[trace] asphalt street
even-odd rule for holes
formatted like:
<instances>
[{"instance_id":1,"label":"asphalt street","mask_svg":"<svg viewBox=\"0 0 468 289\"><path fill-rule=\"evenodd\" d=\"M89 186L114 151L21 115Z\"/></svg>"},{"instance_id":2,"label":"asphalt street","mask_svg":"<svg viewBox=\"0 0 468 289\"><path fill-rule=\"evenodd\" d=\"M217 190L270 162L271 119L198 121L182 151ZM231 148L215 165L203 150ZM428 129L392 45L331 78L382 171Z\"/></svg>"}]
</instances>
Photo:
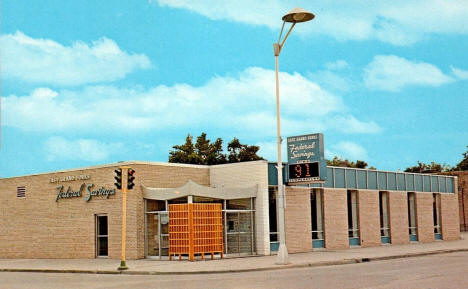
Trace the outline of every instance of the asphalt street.
<instances>
[{"instance_id":1,"label":"asphalt street","mask_svg":"<svg viewBox=\"0 0 468 289\"><path fill-rule=\"evenodd\" d=\"M206 274L190 275L116 275L94 274L42 273L32 273L0 272L0 289L28 288L41 289L86 288L90 289L129 288L135 289L164 288L189 288L193 289L202 288L282 288L416 288L454 288L459 289L468 288L468 252L453 253L355 264L321 267L248 272L244 273Z\"/></svg>"}]
</instances>

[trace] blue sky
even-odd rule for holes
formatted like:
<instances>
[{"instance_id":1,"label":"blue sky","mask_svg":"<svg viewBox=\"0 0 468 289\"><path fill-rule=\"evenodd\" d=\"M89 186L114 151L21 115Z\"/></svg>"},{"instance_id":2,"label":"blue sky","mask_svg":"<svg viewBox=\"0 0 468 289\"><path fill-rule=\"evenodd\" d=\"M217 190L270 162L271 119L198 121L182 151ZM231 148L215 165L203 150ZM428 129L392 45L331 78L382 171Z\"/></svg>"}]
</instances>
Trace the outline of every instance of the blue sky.
<instances>
[{"instance_id":1,"label":"blue sky","mask_svg":"<svg viewBox=\"0 0 468 289\"><path fill-rule=\"evenodd\" d=\"M166 161L172 145L181 144L188 133L195 136L205 131L212 140L221 136L226 143L236 136L244 143L260 145L260 155L272 161L276 160L275 86L273 44L278 38L282 15L298 5L317 15L313 21L296 25L280 56L280 81L283 136L322 132L325 136L326 157L337 155L352 160L361 159L382 170L396 170L415 165L417 161L456 164L468 145L468 4L465 0L383 1L197 1L193 0L69 1L48 0L38 1L1 1L1 126L0 177L7 177L115 162L125 160Z\"/></svg>"}]
</instances>

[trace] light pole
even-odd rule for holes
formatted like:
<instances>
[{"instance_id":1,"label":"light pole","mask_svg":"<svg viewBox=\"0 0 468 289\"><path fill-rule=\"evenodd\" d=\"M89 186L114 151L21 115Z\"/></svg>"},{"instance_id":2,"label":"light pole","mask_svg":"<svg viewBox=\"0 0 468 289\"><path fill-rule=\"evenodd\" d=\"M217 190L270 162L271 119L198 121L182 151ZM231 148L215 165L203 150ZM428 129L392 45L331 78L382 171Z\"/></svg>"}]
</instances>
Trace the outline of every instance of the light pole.
<instances>
[{"instance_id":1,"label":"light pole","mask_svg":"<svg viewBox=\"0 0 468 289\"><path fill-rule=\"evenodd\" d=\"M276 84L276 103L277 125L277 149L278 153L277 158L277 169L278 195L277 202L279 226L279 237L280 243L277 257L276 264L281 265L289 263L288 257L288 253L285 241L285 235L284 204L284 189L282 171L282 162L281 145L282 141L281 134L280 107L279 84L279 68L278 61L279 55L285 42L296 23L305 22L313 19L315 15L301 8L295 8L282 17L283 23L279 37L278 42L273 44L275 60ZM281 38L286 21L287 22L293 23L282 41Z\"/></svg>"}]
</instances>

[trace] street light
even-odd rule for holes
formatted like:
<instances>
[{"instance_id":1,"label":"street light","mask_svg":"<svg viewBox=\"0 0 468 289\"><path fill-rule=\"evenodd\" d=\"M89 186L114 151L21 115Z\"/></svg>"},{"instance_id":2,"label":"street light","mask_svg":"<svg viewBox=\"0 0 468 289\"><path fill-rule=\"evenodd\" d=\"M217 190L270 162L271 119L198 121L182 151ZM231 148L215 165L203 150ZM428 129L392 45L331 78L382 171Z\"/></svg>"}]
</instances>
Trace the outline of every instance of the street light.
<instances>
[{"instance_id":1,"label":"street light","mask_svg":"<svg viewBox=\"0 0 468 289\"><path fill-rule=\"evenodd\" d=\"M281 134L280 109L279 84L279 78L278 76L279 72L278 57L285 42L296 23L304 22L312 20L315 16L315 15L301 8L295 8L282 17L283 23L279 37L278 42L273 44L275 60L276 84L276 102L277 124L277 152L278 150L277 162L278 198L277 207L278 207L279 231L279 237L280 243L277 257L276 264L281 265L289 263L288 257L288 253L285 241L284 214L284 192L282 170L282 162L281 145L282 141ZM282 41L281 38L286 21L287 22L293 23Z\"/></svg>"}]
</instances>

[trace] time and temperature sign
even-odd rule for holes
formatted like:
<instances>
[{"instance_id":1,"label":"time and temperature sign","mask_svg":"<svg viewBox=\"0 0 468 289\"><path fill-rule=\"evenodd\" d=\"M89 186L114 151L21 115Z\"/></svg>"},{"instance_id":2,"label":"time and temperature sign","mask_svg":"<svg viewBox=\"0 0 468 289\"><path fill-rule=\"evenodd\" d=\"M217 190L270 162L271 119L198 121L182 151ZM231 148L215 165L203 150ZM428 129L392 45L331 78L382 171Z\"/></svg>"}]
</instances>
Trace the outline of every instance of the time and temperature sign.
<instances>
[{"instance_id":1,"label":"time and temperature sign","mask_svg":"<svg viewBox=\"0 0 468 289\"><path fill-rule=\"evenodd\" d=\"M319 162L314 162L310 163L305 163L295 164L289 165L289 182L300 182L315 181L320 180L319 169Z\"/></svg>"},{"instance_id":2,"label":"time and temperature sign","mask_svg":"<svg viewBox=\"0 0 468 289\"><path fill-rule=\"evenodd\" d=\"M289 137L287 138L288 158L288 183L318 183L326 181L326 162L324 158L324 153L323 134L319 133L312 134Z\"/></svg>"}]
</instances>

